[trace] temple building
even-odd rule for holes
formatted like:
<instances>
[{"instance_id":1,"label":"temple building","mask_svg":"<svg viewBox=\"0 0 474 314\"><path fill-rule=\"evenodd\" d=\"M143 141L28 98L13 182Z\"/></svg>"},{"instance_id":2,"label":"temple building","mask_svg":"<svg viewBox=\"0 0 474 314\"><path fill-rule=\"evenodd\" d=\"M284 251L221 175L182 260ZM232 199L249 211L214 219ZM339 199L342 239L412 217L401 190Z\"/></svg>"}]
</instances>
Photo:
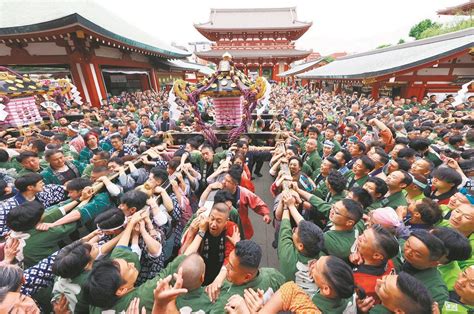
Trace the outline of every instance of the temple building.
<instances>
[{"instance_id":1,"label":"temple building","mask_svg":"<svg viewBox=\"0 0 474 314\"><path fill-rule=\"evenodd\" d=\"M285 8L239 9L211 9L209 21L194 25L197 30L210 41L214 42L210 50L197 52L196 55L200 58L217 64L225 52L229 52L232 56L236 66L250 77L263 76L271 80L280 81L278 74L287 70L292 62L306 58L313 51L307 50L296 50L295 41L301 37L311 26L312 22L303 22L298 20L295 6Z\"/></svg>"},{"instance_id":2,"label":"temple building","mask_svg":"<svg viewBox=\"0 0 474 314\"><path fill-rule=\"evenodd\" d=\"M0 25L0 65L9 67L18 73L32 73L62 76L70 78L84 100L95 106L100 106L101 100L106 98L109 93L115 95L123 91L145 90L150 89L157 90L171 85L175 79L184 79L190 75L199 76L198 72L208 74L205 68L182 60L191 54L160 41L92 2L56 2L52 8L44 3L31 1L23 6L12 3L1 6L9 14L1 14Z\"/></svg>"},{"instance_id":3,"label":"temple building","mask_svg":"<svg viewBox=\"0 0 474 314\"><path fill-rule=\"evenodd\" d=\"M458 15L469 16L473 17L472 16L474 13L474 0L468 0L467 2L454 6L439 10L436 12L440 15L452 15L456 16Z\"/></svg>"},{"instance_id":4,"label":"temple building","mask_svg":"<svg viewBox=\"0 0 474 314\"><path fill-rule=\"evenodd\" d=\"M313 86L338 92L344 90L348 92L356 91L371 95L375 98L381 96L397 96L408 97L415 96L421 99L425 94L454 93L461 89L462 85L474 80L474 27L463 30L403 44L342 57L328 64L297 75L299 79L309 80ZM474 84L468 87L469 92L473 92Z\"/></svg>"}]
</instances>

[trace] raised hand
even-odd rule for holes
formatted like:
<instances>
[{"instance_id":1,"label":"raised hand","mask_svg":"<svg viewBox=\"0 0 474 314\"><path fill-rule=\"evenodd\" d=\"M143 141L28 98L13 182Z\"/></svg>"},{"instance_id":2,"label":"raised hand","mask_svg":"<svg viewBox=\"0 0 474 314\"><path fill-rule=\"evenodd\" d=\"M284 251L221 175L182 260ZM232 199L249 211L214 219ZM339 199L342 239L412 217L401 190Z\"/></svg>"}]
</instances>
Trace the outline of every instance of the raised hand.
<instances>
[{"instance_id":1,"label":"raised hand","mask_svg":"<svg viewBox=\"0 0 474 314\"><path fill-rule=\"evenodd\" d=\"M11 238L9 237L6 241L6 243L4 249L4 261L10 263L14 260L18 252L19 243L19 239Z\"/></svg>"},{"instance_id":2,"label":"raised hand","mask_svg":"<svg viewBox=\"0 0 474 314\"><path fill-rule=\"evenodd\" d=\"M259 311L263 306L264 302L263 298L264 294L263 290L259 289L256 291L251 288L244 290L244 299L246 304L250 311L250 312L255 313Z\"/></svg>"},{"instance_id":3,"label":"raised hand","mask_svg":"<svg viewBox=\"0 0 474 314\"><path fill-rule=\"evenodd\" d=\"M221 285L219 283L213 282L205 288L205 291L208 295L211 302L215 302L219 296L220 294Z\"/></svg>"},{"instance_id":4,"label":"raised hand","mask_svg":"<svg viewBox=\"0 0 474 314\"><path fill-rule=\"evenodd\" d=\"M233 232L232 236L226 236L227 239L235 246L237 242L239 242L241 239L240 233L238 227L236 226L233 227Z\"/></svg>"},{"instance_id":5,"label":"raised hand","mask_svg":"<svg viewBox=\"0 0 474 314\"><path fill-rule=\"evenodd\" d=\"M130 303L128 308L127 309L126 314L146 314L146 310L145 307L142 307L141 312L139 308L140 300L139 298L134 298Z\"/></svg>"},{"instance_id":6,"label":"raised hand","mask_svg":"<svg viewBox=\"0 0 474 314\"><path fill-rule=\"evenodd\" d=\"M36 225L36 230L43 231L47 231L51 228L55 226L54 225L53 223L40 223Z\"/></svg>"},{"instance_id":7,"label":"raised hand","mask_svg":"<svg viewBox=\"0 0 474 314\"><path fill-rule=\"evenodd\" d=\"M230 297L225 307L226 312L232 314L250 314L249 308L248 308L244 299L242 296L236 294Z\"/></svg>"},{"instance_id":8,"label":"raised hand","mask_svg":"<svg viewBox=\"0 0 474 314\"><path fill-rule=\"evenodd\" d=\"M53 310L55 314L67 314L71 313L69 309L69 304L67 299L64 294L61 294L61 297L54 302L53 303Z\"/></svg>"},{"instance_id":9,"label":"raised hand","mask_svg":"<svg viewBox=\"0 0 474 314\"><path fill-rule=\"evenodd\" d=\"M91 187L86 187L82 190L81 194L80 201L87 201L91 199L93 195L93 188Z\"/></svg>"},{"instance_id":10,"label":"raised hand","mask_svg":"<svg viewBox=\"0 0 474 314\"><path fill-rule=\"evenodd\" d=\"M170 282L172 277L171 275L163 279L159 280L156 287L154 291L154 304L152 313L165 313L166 310L171 303L174 302L177 297L188 292L186 288L182 288L183 281L182 276L182 268L178 269L178 273L173 275L175 279L175 285L171 287Z\"/></svg>"}]
</instances>

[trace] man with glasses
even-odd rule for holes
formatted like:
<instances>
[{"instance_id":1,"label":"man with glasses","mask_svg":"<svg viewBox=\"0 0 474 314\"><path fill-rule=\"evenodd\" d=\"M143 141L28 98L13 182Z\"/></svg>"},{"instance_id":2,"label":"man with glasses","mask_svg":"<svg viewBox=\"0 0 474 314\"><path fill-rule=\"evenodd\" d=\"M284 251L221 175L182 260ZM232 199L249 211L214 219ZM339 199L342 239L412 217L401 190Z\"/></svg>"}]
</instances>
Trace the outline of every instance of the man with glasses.
<instances>
[{"instance_id":1,"label":"man with glasses","mask_svg":"<svg viewBox=\"0 0 474 314\"><path fill-rule=\"evenodd\" d=\"M98 167L107 166L107 164L110 158L110 153L106 151L96 151L93 156L90 160L90 164L87 165L84 170L81 177L90 178L92 171L93 168Z\"/></svg>"},{"instance_id":2,"label":"man with glasses","mask_svg":"<svg viewBox=\"0 0 474 314\"><path fill-rule=\"evenodd\" d=\"M448 292L447 287L442 278L440 273L437 268L440 262L440 259L446 255L446 249L443 242L438 238L427 231L421 229L412 231L411 235L404 244L403 254L406 262L402 265L402 270L413 276L422 282L428 290L432 298L437 302L441 309L448 298Z\"/></svg>"},{"instance_id":3,"label":"man with glasses","mask_svg":"<svg viewBox=\"0 0 474 314\"><path fill-rule=\"evenodd\" d=\"M329 218L330 222L326 228L327 230L324 234L325 250L324 250L327 255L333 255L338 257L347 261L351 252L351 248L358 235L357 229L354 227L359 221L362 218L363 212L362 206L357 202L346 198L333 204L330 211Z\"/></svg>"}]
</instances>

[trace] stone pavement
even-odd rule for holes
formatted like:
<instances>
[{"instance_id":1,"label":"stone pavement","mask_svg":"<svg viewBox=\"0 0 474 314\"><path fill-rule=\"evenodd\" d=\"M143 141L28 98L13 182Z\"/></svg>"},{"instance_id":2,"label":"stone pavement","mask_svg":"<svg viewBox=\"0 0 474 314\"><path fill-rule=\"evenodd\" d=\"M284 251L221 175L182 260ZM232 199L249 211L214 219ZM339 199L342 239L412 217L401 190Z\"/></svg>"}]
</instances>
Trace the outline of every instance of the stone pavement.
<instances>
[{"instance_id":1,"label":"stone pavement","mask_svg":"<svg viewBox=\"0 0 474 314\"><path fill-rule=\"evenodd\" d=\"M274 229L271 223L268 225L263 222L262 216L257 215L251 210L249 210L249 216L252 222L254 229L254 235L252 239L262 247L263 253L261 264L262 267L270 267L279 268L279 264L276 250L271 246L274 239ZM268 162L266 162L263 167L261 172L264 176L260 178L255 176L254 184L256 188L256 194L261 197L271 211L273 207L273 197L270 191L270 187L273 182L273 179L268 172L269 170Z\"/></svg>"}]
</instances>

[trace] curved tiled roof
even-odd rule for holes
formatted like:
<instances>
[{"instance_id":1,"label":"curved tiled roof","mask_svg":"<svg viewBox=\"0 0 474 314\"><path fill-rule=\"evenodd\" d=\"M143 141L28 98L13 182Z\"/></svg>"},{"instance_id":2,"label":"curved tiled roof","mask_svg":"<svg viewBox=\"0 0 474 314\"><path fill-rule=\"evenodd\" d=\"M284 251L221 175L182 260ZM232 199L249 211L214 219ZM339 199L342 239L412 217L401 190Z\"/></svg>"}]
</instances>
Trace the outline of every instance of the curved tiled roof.
<instances>
[{"instance_id":1,"label":"curved tiled roof","mask_svg":"<svg viewBox=\"0 0 474 314\"><path fill-rule=\"evenodd\" d=\"M52 5L48 5L41 1L25 1L20 3L13 1L0 2L0 37L15 36L52 31L79 25L80 26L95 33L127 45L159 54L167 58L183 58L191 54L174 47L159 40L154 36L147 33L115 15L95 3L91 1L60 1L56 2Z\"/></svg>"},{"instance_id":2,"label":"curved tiled roof","mask_svg":"<svg viewBox=\"0 0 474 314\"><path fill-rule=\"evenodd\" d=\"M318 79L361 79L384 75L405 70L431 62L436 60L470 48L474 45L474 28L468 29L412 42L352 55L340 58L329 64L301 74L297 75L299 78Z\"/></svg>"},{"instance_id":3,"label":"curved tiled roof","mask_svg":"<svg viewBox=\"0 0 474 314\"><path fill-rule=\"evenodd\" d=\"M297 74L311 68L327 58L323 57L322 58L318 58L318 59L303 63L297 65L284 72L278 74L279 77L286 77L292 75Z\"/></svg>"},{"instance_id":4,"label":"curved tiled roof","mask_svg":"<svg viewBox=\"0 0 474 314\"><path fill-rule=\"evenodd\" d=\"M223 30L230 29L235 30L256 29L260 30L269 29L293 29L308 28L313 24L310 22L297 21L296 7L287 7L285 8L274 8L230 9L211 9L209 21L204 23L195 24L194 26L199 29L208 30Z\"/></svg>"}]
</instances>

